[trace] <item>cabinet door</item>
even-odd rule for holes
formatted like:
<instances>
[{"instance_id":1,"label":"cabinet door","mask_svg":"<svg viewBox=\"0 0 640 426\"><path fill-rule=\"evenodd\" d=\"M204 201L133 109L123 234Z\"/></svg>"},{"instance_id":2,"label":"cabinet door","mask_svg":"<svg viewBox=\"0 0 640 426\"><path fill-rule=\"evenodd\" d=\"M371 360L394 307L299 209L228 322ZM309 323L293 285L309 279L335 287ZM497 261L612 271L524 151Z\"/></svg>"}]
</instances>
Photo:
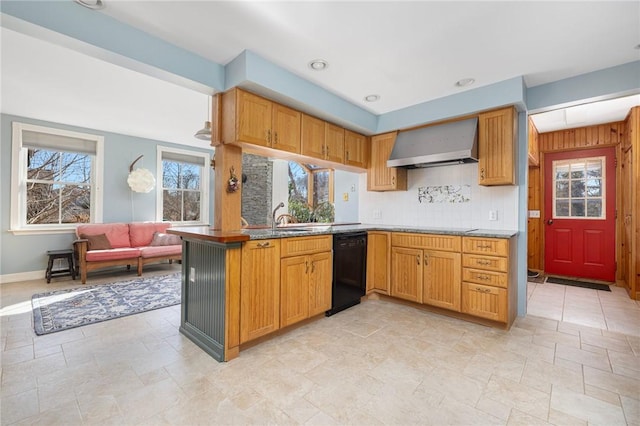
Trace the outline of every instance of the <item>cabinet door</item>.
<instances>
[{"instance_id":1,"label":"cabinet door","mask_svg":"<svg viewBox=\"0 0 640 426\"><path fill-rule=\"evenodd\" d=\"M241 306L240 317L240 342L243 343L279 329L280 311L280 268L274 268L280 261L280 244L278 240L256 240L246 242L242 249L242 262L241 266L242 274L240 289Z\"/></svg>"},{"instance_id":2,"label":"cabinet door","mask_svg":"<svg viewBox=\"0 0 640 426\"><path fill-rule=\"evenodd\" d=\"M326 122L325 127L325 159L334 162L343 163L344 159L344 138L345 136L343 128Z\"/></svg>"},{"instance_id":3,"label":"cabinet door","mask_svg":"<svg viewBox=\"0 0 640 426\"><path fill-rule=\"evenodd\" d=\"M423 293L423 303L459 312L461 300L460 298L461 284L461 253L434 251L424 251L424 270Z\"/></svg>"},{"instance_id":4,"label":"cabinet door","mask_svg":"<svg viewBox=\"0 0 640 426\"><path fill-rule=\"evenodd\" d=\"M479 137L478 135L479 159L478 171L479 175L479 184L488 186L495 185L511 185L515 183L515 162L514 149L516 132L515 109L511 107L504 109L481 114L478 117Z\"/></svg>"},{"instance_id":5,"label":"cabinet door","mask_svg":"<svg viewBox=\"0 0 640 426\"><path fill-rule=\"evenodd\" d=\"M389 133L371 137L371 159L367 173L368 185L368 191L406 190L407 186L406 169L390 168L386 164L394 145L396 137L396 131Z\"/></svg>"},{"instance_id":6,"label":"cabinet door","mask_svg":"<svg viewBox=\"0 0 640 426\"><path fill-rule=\"evenodd\" d=\"M303 114L302 117L301 145L301 154L321 159L325 159L325 121Z\"/></svg>"},{"instance_id":7,"label":"cabinet door","mask_svg":"<svg viewBox=\"0 0 640 426\"><path fill-rule=\"evenodd\" d=\"M247 92L242 91L238 91L237 108L237 140L263 146L270 146L272 115L272 103L265 99Z\"/></svg>"},{"instance_id":8,"label":"cabinet door","mask_svg":"<svg viewBox=\"0 0 640 426\"><path fill-rule=\"evenodd\" d=\"M345 155L344 164L362 168L366 168L368 164L368 152L367 139L365 136L345 129Z\"/></svg>"},{"instance_id":9,"label":"cabinet door","mask_svg":"<svg viewBox=\"0 0 640 426\"><path fill-rule=\"evenodd\" d=\"M488 319L501 322L507 322L507 290L505 289L463 282L462 287L462 312Z\"/></svg>"},{"instance_id":10,"label":"cabinet door","mask_svg":"<svg viewBox=\"0 0 640 426\"><path fill-rule=\"evenodd\" d=\"M416 302L422 302L422 289L423 269L422 250L396 247L392 247L391 254L391 296L400 298Z\"/></svg>"},{"instance_id":11,"label":"cabinet door","mask_svg":"<svg viewBox=\"0 0 640 426\"><path fill-rule=\"evenodd\" d=\"M390 241L390 236L388 232L369 232L367 239L367 293L377 290L385 294L389 294L389 273L390 255L389 251Z\"/></svg>"},{"instance_id":12,"label":"cabinet door","mask_svg":"<svg viewBox=\"0 0 640 426\"><path fill-rule=\"evenodd\" d=\"M332 300L332 256L331 252L314 254L309 257L310 263L309 288L309 317L325 312L331 308Z\"/></svg>"},{"instance_id":13,"label":"cabinet door","mask_svg":"<svg viewBox=\"0 0 640 426\"><path fill-rule=\"evenodd\" d=\"M309 317L309 275L310 267L309 256L298 256L294 257L281 259L280 312L280 318L281 328L296 323Z\"/></svg>"},{"instance_id":14,"label":"cabinet door","mask_svg":"<svg viewBox=\"0 0 640 426\"><path fill-rule=\"evenodd\" d=\"M300 153L301 123L301 113L290 108L277 104L273 104L273 122L272 147L277 149L294 153Z\"/></svg>"}]
</instances>

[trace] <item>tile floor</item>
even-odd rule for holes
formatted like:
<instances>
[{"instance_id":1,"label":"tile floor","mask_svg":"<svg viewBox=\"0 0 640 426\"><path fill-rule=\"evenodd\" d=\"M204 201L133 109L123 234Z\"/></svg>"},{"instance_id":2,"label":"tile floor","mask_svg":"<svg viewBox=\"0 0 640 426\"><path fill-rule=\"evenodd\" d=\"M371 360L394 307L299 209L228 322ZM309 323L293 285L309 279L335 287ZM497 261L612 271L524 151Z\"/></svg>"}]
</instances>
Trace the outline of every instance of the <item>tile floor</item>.
<instances>
[{"instance_id":1,"label":"tile floor","mask_svg":"<svg viewBox=\"0 0 640 426\"><path fill-rule=\"evenodd\" d=\"M530 316L518 319L507 332L444 317L387 301L369 301L329 318L323 318L243 351L238 358L227 363L218 363L177 332L180 312L177 306L38 337L33 334L30 301L31 294L49 289L77 287L79 282L58 280L47 286L43 280L1 285L1 324L2 365L1 424L115 424L119 425L272 424L330 424L519 425L640 425L640 338L636 330L620 331L622 314L637 324L638 304L613 301L612 297L595 294L604 322L583 325L570 322L578 318L574 304L584 302L591 309L586 317L595 319L595 298L569 289L549 289L545 283L529 288L530 309L553 318Z\"/></svg>"}]
</instances>

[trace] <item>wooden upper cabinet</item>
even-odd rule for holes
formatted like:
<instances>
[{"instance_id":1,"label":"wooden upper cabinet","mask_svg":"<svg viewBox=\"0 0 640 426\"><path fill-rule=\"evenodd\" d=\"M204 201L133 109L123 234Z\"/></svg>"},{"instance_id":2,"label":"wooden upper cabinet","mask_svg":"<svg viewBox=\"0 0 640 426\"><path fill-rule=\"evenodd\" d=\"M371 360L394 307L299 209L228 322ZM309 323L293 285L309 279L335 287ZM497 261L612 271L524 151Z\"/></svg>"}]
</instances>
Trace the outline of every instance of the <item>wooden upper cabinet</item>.
<instances>
[{"instance_id":1,"label":"wooden upper cabinet","mask_svg":"<svg viewBox=\"0 0 640 426\"><path fill-rule=\"evenodd\" d=\"M222 110L221 124L222 143L246 143L257 146L272 148L294 153L300 153L301 112L297 111L240 89L235 88L223 94L221 105Z\"/></svg>"},{"instance_id":2,"label":"wooden upper cabinet","mask_svg":"<svg viewBox=\"0 0 640 426\"><path fill-rule=\"evenodd\" d=\"M293 109L275 103L273 104L272 127L272 147L281 150L296 153L300 153L301 125L301 113Z\"/></svg>"},{"instance_id":3,"label":"wooden upper cabinet","mask_svg":"<svg viewBox=\"0 0 640 426\"><path fill-rule=\"evenodd\" d=\"M337 163L343 163L344 157L344 129L340 127L303 113L302 120L301 154L312 157Z\"/></svg>"},{"instance_id":4,"label":"wooden upper cabinet","mask_svg":"<svg viewBox=\"0 0 640 426\"><path fill-rule=\"evenodd\" d=\"M498 185L515 185L515 140L517 133L517 117L513 107L479 114L478 121L479 133L478 137L479 159L478 171L479 184L487 186Z\"/></svg>"},{"instance_id":5,"label":"wooden upper cabinet","mask_svg":"<svg viewBox=\"0 0 640 426\"><path fill-rule=\"evenodd\" d=\"M237 131L235 140L241 141L263 146L270 146L270 137L272 118L272 102L250 93L238 90L237 93L237 117L236 121Z\"/></svg>"},{"instance_id":6,"label":"wooden upper cabinet","mask_svg":"<svg viewBox=\"0 0 640 426\"><path fill-rule=\"evenodd\" d=\"M367 168L368 164L368 152L367 137L363 135L345 129L344 140L345 147L344 148L345 153L344 164L362 168Z\"/></svg>"},{"instance_id":7,"label":"wooden upper cabinet","mask_svg":"<svg viewBox=\"0 0 640 426\"><path fill-rule=\"evenodd\" d=\"M325 127L326 123L322 120L302 113L301 149L301 154L321 159L325 159Z\"/></svg>"},{"instance_id":8,"label":"wooden upper cabinet","mask_svg":"<svg viewBox=\"0 0 640 426\"><path fill-rule=\"evenodd\" d=\"M369 191L386 191L407 190L407 169L393 168L387 167L386 163L389 158L395 142L397 131L379 135L371 137L371 154L369 167L367 173L367 186Z\"/></svg>"},{"instance_id":9,"label":"wooden upper cabinet","mask_svg":"<svg viewBox=\"0 0 640 426\"><path fill-rule=\"evenodd\" d=\"M537 129L530 117L528 123L528 162L529 166L539 167L539 134Z\"/></svg>"},{"instance_id":10,"label":"wooden upper cabinet","mask_svg":"<svg viewBox=\"0 0 640 426\"><path fill-rule=\"evenodd\" d=\"M329 161L340 163L344 163L344 152L345 130L344 128L326 122L325 127L325 159Z\"/></svg>"}]
</instances>

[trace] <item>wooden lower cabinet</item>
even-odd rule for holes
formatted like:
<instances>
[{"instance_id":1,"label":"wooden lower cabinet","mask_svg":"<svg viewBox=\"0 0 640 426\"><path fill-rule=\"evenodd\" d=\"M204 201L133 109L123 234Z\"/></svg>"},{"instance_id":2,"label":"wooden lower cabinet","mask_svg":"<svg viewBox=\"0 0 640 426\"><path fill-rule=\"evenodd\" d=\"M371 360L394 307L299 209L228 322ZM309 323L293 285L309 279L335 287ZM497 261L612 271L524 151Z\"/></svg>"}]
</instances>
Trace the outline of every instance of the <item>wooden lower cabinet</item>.
<instances>
[{"instance_id":1,"label":"wooden lower cabinet","mask_svg":"<svg viewBox=\"0 0 640 426\"><path fill-rule=\"evenodd\" d=\"M240 317L240 344L273 332L280 328L280 269L274 266L280 264L280 240L259 240L246 242L242 248L240 296L241 300Z\"/></svg>"},{"instance_id":2,"label":"wooden lower cabinet","mask_svg":"<svg viewBox=\"0 0 640 426\"><path fill-rule=\"evenodd\" d=\"M332 275L333 271L332 254L328 252L326 253L321 253L310 256L310 263L311 261L309 280L309 317L323 313L330 309L332 304Z\"/></svg>"},{"instance_id":3,"label":"wooden lower cabinet","mask_svg":"<svg viewBox=\"0 0 640 426\"><path fill-rule=\"evenodd\" d=\"M280 317L282 327L290 325L305 319L309 317L309 260L308 256L299 256L297 257L285 258L281 260Z\"/></svg>"},{"instance_id":4,"label":"wooden lower cabinet","mask_svg":"<svg viewBox=\"0 0 640 426\"><path fill-rule=\"evenodd\" d=\"M509 325L515 317L516 303L515 277L514 270L510 263L515 245L508 239L469 237L463 237L462 304L461 312Z\"/></svg>"},{"instance_id":5,"label":"wooden lower cabinet","mask_svg":"<svg viewBox=\"0 0 640 426\"><path fill-rule=\"evenodd\" d=\"M462 312L476 316L499 322L507 322L508 318L507 305L507 289L475 284L464 282L462 285Z\"/></svg>"},{"instance_id":6,"label":"wooden lower cabinet","mask_svg":"<svg viewBox=\"0 0 640 426\"><path fill-rule=\"evenodd\" d=\"M424 251L424 271L422 303L431 305L455 311L460 311L461 271L461 254L459 253L436 251Z\"/></svg>"},{"instance_id":7,"label":"wooden lower cabinet","mask_svg":"<svg viewBox=\"0 0 640 426\"><path fill-rule=\"evenodd\" d=\"M392 247L391 252L391 296L415 302L422 303L422 280L423 276L422 267L422 250L402 247Z\"/></svg>"},{"instance_id":8,"label":"wooden lower cabinet","mask_svg":"<svg viewBox=\"0 0 640 426\"><path fill-rule=\"evenodd\" d=\"M296 237L283 240L282 257L280 264L280 326L285 327L326 311L331 308L331 292L333 264L332 248L332 235L327 235L310 237Z\"/></svg>"},{"instance_id":9,"label":"wooden lower cabinet","mask_svg":"<svg viewBox=\"0 0 640 426\"><path fill-rule=\"evenodd\" d=\"M369 231L367 238L367 283L366 288L368 294L373 291L389 295L390 267L390 232Z\"/></svg>"},{"instance_id":10,"label":"wooden lower cabinet","mask_svg":"<svg viewBox=\"0 0 640 426\"><path fill-rule=\"evenodd\" d=\"M391 296L403 299L456 311L460 311L461 258L460 249L460 237L419 234L396 233L392 235L392 244L399 244L403 247L391 245ZM428 247L446 248L448 250L433 250Z\"/></svg>"}]
</instances>

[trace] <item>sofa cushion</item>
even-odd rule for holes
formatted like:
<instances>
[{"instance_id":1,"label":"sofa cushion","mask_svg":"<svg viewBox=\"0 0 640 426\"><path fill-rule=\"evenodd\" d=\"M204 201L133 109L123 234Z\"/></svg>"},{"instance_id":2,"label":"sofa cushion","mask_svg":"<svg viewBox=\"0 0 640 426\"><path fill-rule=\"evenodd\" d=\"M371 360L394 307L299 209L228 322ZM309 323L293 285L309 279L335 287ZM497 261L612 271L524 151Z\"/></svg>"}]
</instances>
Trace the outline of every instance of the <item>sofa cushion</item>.
<instances>
[{"instance_id":1,"label":"sofa cushion","mask_svg":"<svg viewBox=\"0 0 640 426\"><path fill-rule=\"evenodd\" d=\"M144 258L160 257L164 256L181 255L182 253L182 245L168 245L166 246L157 246L141 247L140 249L141 257Z\"/></svg>"},{"instance_id":2,"label":"sofa cushion","mask_svg":"<svg viewBox=\"0 0 640 426\"><path fill-rule=\"evenodd\" d=\"M165 232L172 224L165 222L135 222L129 224L130 240L131 247L141 247L150 245L155 232L165 233Z\"/></svg>"},{"instance_id":3,"label":"sofa cushion","mask_svg":"<svg viewBox=\"0 0 640 426\"><path fill-rule=\"evenodd\" d=\"M105 234L110 243L113 248L120 248L131 247L129 237L129 224L123 223L110 223L108 224L92 224L78 225L76 229L76 234L79 236L83 234L88 235L96 235Z\"/></svg>"},{"instance_id":4,"label":"sofa cushion","mask_svg":"<svg viewBox=\"0 0 640 426\"><path fill-rule=\"evenodd\" d=\"M88 250L104 250L113 249L108 239L105 234L94 235L80 234L79 238L88 240Z\"/></svg>"},{"instance_id":5,"label":"sofa cushion","mask_svg":"<svg viewBox=\"0 0 640 426\"><path fill-rule=\"evenodd\" d=\"M177 235L168 234L159 232L155 232L151 241L150 246L158 246L177 245L181 245L182 242L180 237Z\"/></svg>"},{"instance_id":6,"label":"sofa cushion","mask_svg":"<svg viewBox=\"0 0 640 426\"><path fill-rule=\"evenodd\" d=\"M132 263L135 263L138 256L140 256L140 248L116 248L109 250L96 250L88 251L86 255L86 262L101 261L115 260L128 259L132 259Z\"/></svg>"}]
</instances>

